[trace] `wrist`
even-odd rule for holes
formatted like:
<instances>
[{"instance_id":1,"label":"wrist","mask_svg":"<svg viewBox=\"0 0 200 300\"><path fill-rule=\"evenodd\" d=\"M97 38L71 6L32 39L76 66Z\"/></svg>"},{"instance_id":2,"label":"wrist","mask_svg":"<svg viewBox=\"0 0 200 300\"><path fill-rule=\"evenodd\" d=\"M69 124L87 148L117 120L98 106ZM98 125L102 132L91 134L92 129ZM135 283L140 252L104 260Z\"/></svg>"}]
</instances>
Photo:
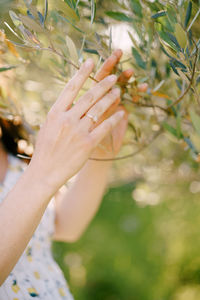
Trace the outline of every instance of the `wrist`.
<instances>
[{"instance_id":1,"label":"wrist","mask_svg":"<svg viewBox=\"0 0 200 300\"><path fill-rule=\"evenodd\" d=\"M32 166L31 162L27 167L22 176L21 177L22 182L23 186L27 186L35 191L39 197L43 198L48 200L49 199L54 195L57 190L56 186L48 182L48 176L42 173L39 167L38 169L34 164ZM36 188L36 192L35 190Z\"/></svg>"}]
</instances>

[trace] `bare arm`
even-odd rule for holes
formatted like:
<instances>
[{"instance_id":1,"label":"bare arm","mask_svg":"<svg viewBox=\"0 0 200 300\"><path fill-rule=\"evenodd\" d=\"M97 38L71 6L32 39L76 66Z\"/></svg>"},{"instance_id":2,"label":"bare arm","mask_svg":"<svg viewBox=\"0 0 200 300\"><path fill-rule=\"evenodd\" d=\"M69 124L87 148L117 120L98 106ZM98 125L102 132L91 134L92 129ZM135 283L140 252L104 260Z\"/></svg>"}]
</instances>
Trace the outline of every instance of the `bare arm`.
<instances>
[{"instance_id":1,"label":"bare arm","mask_svg":"<svg viewBox=\"0 0 200 300\"><path fill-rule=\"evenodd\" d=\"M28 168L26 170L20 178L15 186L9 193L0 206L0 282L1 285L17 262L33 234L52 196L52 190L46 185L42 178L39 177L38 170L33 171Z\"/></svg>"},{"instance_id":2,"label":"bare arm","mask_svg":"<svg viewBox=\"0 0 200 300\"><path fill-rule=\"evenodd\" d=\"M51 198L62 185L82 168L90 155L99 143L118 123L123 117L123 113L115 113L94 129L91 129L92 123L90 118L85 117L85 113L89 110L95 107L96 111L96 116L99 118L104 112L115 100L120 93L112 88L116 81L116 76L109 76L100 82L93 88L80 97L73 107L72 104L79 91L90 74L95 64L90 60L89 64L83 64L80 69L68 83L48 114L47 118L38 135L34 153L30 163L26 170L0 206L0 284L2 284L16 263L34 232Z\"/></svg>"},{"instance_id":3,"label":"bare arm","mask_svg":"<svg viewBox=\"0 0 200 300\"><path fill-rule=\"evenodd\" d=\"M56 199L56 219L55 234L53 239L62 241L73 242L77 240L81 235L86 228L89 223L94 216L101 202L107 183L107 181L111 164L110 162L104 162L88 161L78 174L75 179L75 180L64 194L64 196L61 192L57 194Z\"/></svg>"},{"instance_id":4,"label":"bare arm","mask_svg":"<svg viewBox=\"0 0 200 300\"><path fill-rule=\"evenodd\" d=\"M77 175L74 182L72 183L67 191L62 193L60 191L56 196L56 219L54 239L69 242L73 242L77 240L85 230L87 226L94 216L101 202L107 183L110 167L111 169L112 162L94 161L89 160ZM97 147L92 154L92 157L103 158L101 159L114 157L118 152L121 146L123 138L127 125L127 116L125 116L123 120L121 120L109 136L106 137L101 143L101 147ZM122 55L122 51L118 49L107 59L97 73L95 77L97 80L101 80L111 73L113 69L119 61ZM98 122L101 122L114 111L119 108L118 105L121 99L117 98L114 104L106 112ZM121 82L125 82L130 78L133 73L134 72L130 69L121 73L118 79Z\"/></svg>"}]
</instances>

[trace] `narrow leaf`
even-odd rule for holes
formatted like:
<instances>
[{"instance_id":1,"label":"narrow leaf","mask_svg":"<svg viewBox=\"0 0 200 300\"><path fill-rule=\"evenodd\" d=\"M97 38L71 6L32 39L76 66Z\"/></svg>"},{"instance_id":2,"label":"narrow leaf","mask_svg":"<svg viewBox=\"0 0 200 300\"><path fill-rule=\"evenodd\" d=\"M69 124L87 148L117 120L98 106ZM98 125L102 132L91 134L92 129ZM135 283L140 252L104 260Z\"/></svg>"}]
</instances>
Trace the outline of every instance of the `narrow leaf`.
<instances>
[{"instance_id":1,"label":"narrow leaf","mask_svg":"<svg viewBox=\"0 0 200 300\"><path fill-rule=\"evenodd\" d=\"M157 13L152 15L151 17L152 19L156 19L160 17L166 16L167 12L164 10L158 12Z\"/></svg>"},{"instance_id":2,"label":"narrow leaf","mask_svg":"<svg viewBox=\"0 0 200 300\"><path fill-rule=\"evenodd\" d=\"M193 125L195 129L199 136L200 134L200 116L196 114L196 112L191 109L190 112L189 110L191 120Z\"/></svg>"},{"instance_id":3,"label":"narrow leaf","mask_svg":"<svg viewBox=\"0 0 200 300\"><path fill-rule=\"evenodd\" d=\"M12 69L17 67L15 66L8 66L6 67L0 67L0 72L2 72Z\"/></svg>"},{"instance_id":4,"label":"narrow leaf","mask_svg":"<svg viewBox=\"0 0 200 300\"><path fill-rule=\"evenodd\" d=\"M132 20L132 18L121 12L118 12L109 11L105 12L106 15L116 20L120 21L131 22Z\"/></svg>"},{"instance_id":5,"label":"narrow leaf","mask_svg":"<svg viewBox=\"0 0 200 300\"><path fill-rule=\"evenodd\" d=\"M142 11L142 7L140 3L140 0L131 0L130 4L131 4L132 9L135 14L136 15L141 18L143 17Z\"/></svg>"},{"instance_id":6,"label":"narrow leaf","mask_svg":"<svg viewBox=\"0 0 200 300\"><path fill-rule=\"evenodd\" d=\"M142 58L138 51L133 47L132 48L132 53L135 59L137 64L139 64L137 65L143 69L146 69L146 63Z\"/></svg>"},{"instance_id":7,"label":"narrow leaf","mask_svg":"<svg viewBox=\"0 0 200 300\"><path fill-rule=\"evenodd\" d=\"M91 24L93 24L95 18L96 12L96 0L91 0Z\"/></svg>"},{"instance_id":8,"label":"narrow leaf","mask_svg":"<svg viewBox=\"0 0 200 300\"><path fill-rule=\"evenodd\" d=\"M193 2L189 1L187 9L185 18L184 27L186 28L189 22L191 16L192 8L192 3Z\"/></svg>"},{"instance_id":9,"label":"narrow leaf","mask_svg":"<svg viewBox=\"0 0 200 300\"><path fill-rule=\"evenodd\" d=\"M167 131L177 138L178 138L177 130L166 122L162 122L164 123L162 124L165 130Z\"/></svg>"}]
</instances>

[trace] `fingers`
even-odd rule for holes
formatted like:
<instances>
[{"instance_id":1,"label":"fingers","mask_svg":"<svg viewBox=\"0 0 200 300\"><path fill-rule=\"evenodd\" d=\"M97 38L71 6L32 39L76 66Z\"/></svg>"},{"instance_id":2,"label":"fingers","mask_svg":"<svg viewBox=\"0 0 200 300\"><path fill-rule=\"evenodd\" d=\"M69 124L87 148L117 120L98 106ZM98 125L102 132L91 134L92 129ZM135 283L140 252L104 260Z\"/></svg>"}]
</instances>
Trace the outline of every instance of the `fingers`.
<instances>
[{"instance_id":1,"label":"fingers","mask_svg":"<svg viewBox=\"0 0 200 300\"><path fill-rule=\"evenodd\" d=\"M143 84L139 84L138 87L138 92L146 92L148 88L148 84L146 83L141 83Z\"/></svg>"},{"instance_id":2,"label":"fingers","mask_svg":"<svg viewBox=\"0 0 200 300\"><path fill-rule=\"evenodd\" d=\"M96 73L95 78L95 79L99 81L103 79L104 78L109 75L115 66L119 61L122 55L122 51L120 49L116 49L108 59L106 59L99 71Z\"/></svg>"},{"instance_id":3,"label":"fingers","mask_svg":"<svg viewBox=\"0 0 200 300\"><path fill-rule=\"evenodd\" d=\"M117 98L118 100L120 96L120 89L118 88L114 88L116 89L113 89L107 94L90 109L87 113L90 114L91 116L95 116L98 121L100 118L104 113L112 104L116 102ZM94 123L92 119L87 116L87 114L81 119L81 126L84 126L85 129L88 130L93 127Z\"/></svg>"},{"instance_id":4,"label":"fingers","mask_svg":"<svg viewBox=\"0 0 200 300\"><path fill-rule=\"evenodd\" d=\"M107 119L103 121L100 125L90 132L92 133L89 134L89 138L92 140L93 148L95 148L107 134L113 130L118 123L122 120L125 113L123 110L117 112Z\"/></svg>"},{"instance_id":5,"label":"fingers","mask_svg":"<svg viewBox=\"0 0 200 300\"><path fill-rule=\"evenodd\" d=\"M91 107L109 91L116 82L117 80L117 76L115 75L111 75L109 76L108 76L93 87L81 97L79 99L73 107L72 107L70 111L73 114L74 118L81 118Z\"/></svg>"},{"instance_id":6,"label":"fingers","mask_svg":"<svg viewBox=\"0 0 200 300\"><path fill-rule=\"evenodd\" d=\"M72 78L66 85L54 104L51 109L57 112L65 111L70 108L78 93L85 82L88 78L94 66L94 64L93 60L89 58L86 61L80 68Z\"/></svg>"},{"instance_id":7,"label":"fingers","mask_svg":"<svg viewBox=\"0 0 200 300\"><path fill-rule=\"evenodd\" d=\"M132 69L128 69L124 71L123 71L120 75L118 79L118 82L126 83L134 73Z\"/></svg>"}]
</instances>

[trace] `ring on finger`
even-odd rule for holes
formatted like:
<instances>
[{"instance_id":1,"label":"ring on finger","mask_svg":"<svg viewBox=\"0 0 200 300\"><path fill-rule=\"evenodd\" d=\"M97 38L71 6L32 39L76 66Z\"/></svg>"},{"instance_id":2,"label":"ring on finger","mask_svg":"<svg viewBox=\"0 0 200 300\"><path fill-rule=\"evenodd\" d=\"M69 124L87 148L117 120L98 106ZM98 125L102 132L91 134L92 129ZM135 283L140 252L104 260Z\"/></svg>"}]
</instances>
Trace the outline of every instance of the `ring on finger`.
<instances>
[{"instance_id":1,"label":"ring on finger","mask_svg":"<svg viewBox=\"0 0 200 300\"><path fill-rule=\"evenodd\" d=\"M87 112L85 116L89 117L94 123L97 123L98 119L98 118L95 114L94 116L88 113Z\"/></svg>"}]
</instances>

